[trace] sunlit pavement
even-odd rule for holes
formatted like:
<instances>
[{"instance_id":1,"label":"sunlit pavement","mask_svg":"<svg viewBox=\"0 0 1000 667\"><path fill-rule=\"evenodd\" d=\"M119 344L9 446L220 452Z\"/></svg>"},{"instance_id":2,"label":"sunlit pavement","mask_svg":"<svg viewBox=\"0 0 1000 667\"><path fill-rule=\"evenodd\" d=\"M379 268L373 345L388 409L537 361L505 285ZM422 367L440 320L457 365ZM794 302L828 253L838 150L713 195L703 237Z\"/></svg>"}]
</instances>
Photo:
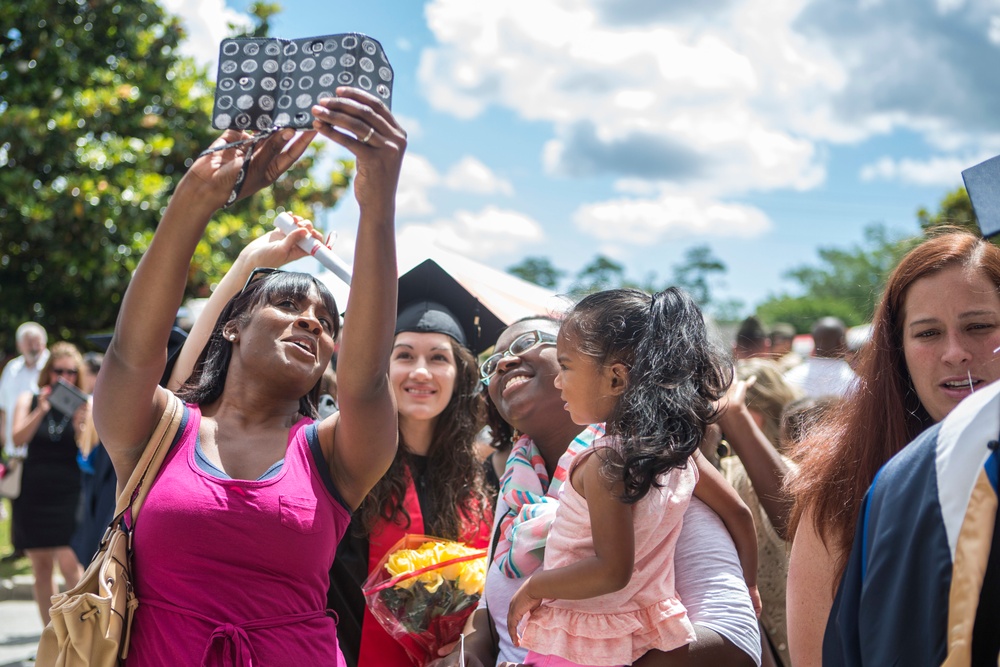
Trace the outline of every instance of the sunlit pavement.
<instances>
[{"instance_id":1,"label":"sunlit pavement","mask_svg":"<svg viewBox=\"0 0 1000 667\"><path fill-rule=\"evenodd\" d=\"M0 603L0 667L28 667L35 664L28 660L34 656L42 628L37 606L33 601L10 600Z\"/></svg>"}]
</instances>

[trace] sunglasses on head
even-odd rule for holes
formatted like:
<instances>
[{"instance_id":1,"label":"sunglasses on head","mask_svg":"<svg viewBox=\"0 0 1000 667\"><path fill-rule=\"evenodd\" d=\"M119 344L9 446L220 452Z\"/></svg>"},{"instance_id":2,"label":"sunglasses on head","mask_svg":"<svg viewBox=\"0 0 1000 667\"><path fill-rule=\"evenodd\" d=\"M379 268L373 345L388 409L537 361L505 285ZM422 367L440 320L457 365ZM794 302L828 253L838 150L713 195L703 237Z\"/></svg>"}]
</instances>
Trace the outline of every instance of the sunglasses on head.
<instances>
[{"instance_id":1,"label":"sunglasses on head","mask_svg":"<svg viewBox=\"0 0 1000 667\"><path fill-rule=\"evenodd\" d=\"M488 385L492 377L497 371L499 363L508 356L519 357L533 349L542 345L556 345L556 334L535 330L523 333L514 339L506 351L496 353L487 358L479 367L482 384Z\"/></svg>"},{"instance_id":2,"label":"sunglasses on head","mask_svg":"<svg viewBox=\"0 0 1000 667\"><path fill-rule=\"evenodd\" d=\"M240 291L241 295L255 282L271 274L286 272L283 270L278 268L264 267L258 267L253 269L243 287Z\"/></svg>"}]
</instances>

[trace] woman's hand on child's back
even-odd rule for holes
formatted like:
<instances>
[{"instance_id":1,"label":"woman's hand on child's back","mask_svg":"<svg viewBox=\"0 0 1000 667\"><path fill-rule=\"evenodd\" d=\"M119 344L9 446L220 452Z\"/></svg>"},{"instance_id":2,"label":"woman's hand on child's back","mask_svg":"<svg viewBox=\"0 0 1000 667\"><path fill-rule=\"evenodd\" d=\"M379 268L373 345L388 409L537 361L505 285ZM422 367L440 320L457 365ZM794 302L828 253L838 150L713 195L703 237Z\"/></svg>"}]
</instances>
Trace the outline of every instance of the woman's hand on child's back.
<instances>
[{"instance_id":1,"label":"woman's hand on child's back","mask_svg":"<svg viewBox=\"0 0 1000 667\"><path fill-rule=\"evenodd\" d=\"M507 627L512 643L516 646L520 646L518 628L523 617L539 607L541 603L541 598L537 598L531 595L528 590L531 580L530 576L520 587L511 599L507 619Z\"/></svg>"},{"instance_id":2,"label":"woman's hand on child's back","mask_svg":"<svg viewBox=\"0 0 1000 667\"><path fill-rule=\"evenodd\" d=\"M760 595L756 585L748 586L754 610L758 619L762 613L762 604Z\"/></svg>"}]
</instances>

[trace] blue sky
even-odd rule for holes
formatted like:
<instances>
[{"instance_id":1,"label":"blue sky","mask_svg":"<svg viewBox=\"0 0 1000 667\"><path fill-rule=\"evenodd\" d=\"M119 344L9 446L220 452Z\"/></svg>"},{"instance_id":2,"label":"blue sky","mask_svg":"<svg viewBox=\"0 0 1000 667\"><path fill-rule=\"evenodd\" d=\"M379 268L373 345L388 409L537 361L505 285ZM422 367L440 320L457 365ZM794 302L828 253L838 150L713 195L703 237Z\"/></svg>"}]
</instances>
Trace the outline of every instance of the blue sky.
<instances>
[{"instance_id":1,"label":"blue sky","mask_svg":"<svg viewBox=\"0 0 1000 667\"><path fill-rule=\"evenodd\" d=\"M367 0L355 3L287 0L271 31L275 37L298 38L358 30L380 40L394 68L393 108L411 135L397 202L400 244L418 238L504 269L527 256L545 256L572 275L600 252L622 262L633 279L654 272L664 280L689 247L705 243L730 268L719 297L742 299L749 309L772 293L795 289L782 275L788 268L816 261L817 247L858 244L866 224L879 221L900 232L915 232L917 208L935 209L945 193L961 185L960 171L1000 152L1000 8L994 0L539 0ZM227 21L239 20L249 3L239 0L164 0L164 6L184 19L190 36L185 50L212 67ZM357 208L346 200L322 220L338 231L337 252L349 258Z\"/></svg>"}]
</instances>

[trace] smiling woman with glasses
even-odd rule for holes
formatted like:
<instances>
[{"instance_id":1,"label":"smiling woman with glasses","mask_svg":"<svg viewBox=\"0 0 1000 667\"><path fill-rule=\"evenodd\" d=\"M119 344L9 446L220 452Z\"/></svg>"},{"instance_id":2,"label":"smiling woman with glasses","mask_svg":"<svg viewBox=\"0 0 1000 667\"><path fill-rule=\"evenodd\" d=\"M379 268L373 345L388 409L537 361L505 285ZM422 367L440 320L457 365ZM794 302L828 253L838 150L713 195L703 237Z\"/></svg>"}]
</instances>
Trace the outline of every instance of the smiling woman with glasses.
<instances>
[{"instance_id":1,"label":"smiling woman with glasses","mask_svg":"<svg viewBox=\"0 0 1000 667\"><path fill-rule=\"evenodd\" d=\"M13 443L27 445L27 456L23 465L21 494L13 503L13 545L16 550L24 550L30 559L34 578L34 594L43 622L48 623L50 598L55 591L54 577L56 564L69 587L75 586L82 572L81 566L70 545L75 529L82 480L77 461L76 432L84 423L90 407L85 403L75 414L65 414L50 404L49 396L59 380L79 387L82 356L75 346L67 342L57 342L51 348L48 360L40 372L38 392L26 392L20 396L13 414Z\"/></svg>"},{"instance_id":2,"label":"smiling woman with glasses","mask_svg":"<svg viewBox=\"0 0 1000 667\"><path fill-rule=\"evenodd\" d=\"M317 404L322 377L330 363L340 328L339 310L327 288L312 275L257 267L262 264L281 265L304 254L295 246L310 230L272 234L247 248L218 287L212 312L202 313L175 368L171 386L186 404L182 427L151 488L134 533L135 586L139 604L131 630L129 666L200 664L239 654L267 666L343 665L334 619L325 612L329 567L352 514L390 464L397 447L396 417L387 374L396 311L395 192L406 141L405 133L381 101L359 90L342 88L313 109L315 132L297 133L287 128L271 135L250 153L248 133L226 131L211 150L198 157L178 185L128 288L95 391L95 422L121 481L129 478L155 425L171 399L168 389L156 386L165 366L167 337L183 295L191 257L212 215L225 205L238 182L243 197L271 184L301 156L317 131L354 154L358 166L353 188L360 208L349 316L340 340L338 375L339 412L318 421Z\"/></svg>"},{"instance_id":3,"label":"smiling woman with glasses","mask_svg":"<svg viewBox=\"0 0 1000 667\"><path fill-rule=\"evenodd\" d=\"M556 336L550 333L537 330L532 330L520 335L512 341L506 351L496 353L487 358L480 366L480 376L483 383L489 386L490 378L495 375L499 364L505 357L512 356L519 357L541 345L556 345Z\"/></svg>"}]
</instances>

